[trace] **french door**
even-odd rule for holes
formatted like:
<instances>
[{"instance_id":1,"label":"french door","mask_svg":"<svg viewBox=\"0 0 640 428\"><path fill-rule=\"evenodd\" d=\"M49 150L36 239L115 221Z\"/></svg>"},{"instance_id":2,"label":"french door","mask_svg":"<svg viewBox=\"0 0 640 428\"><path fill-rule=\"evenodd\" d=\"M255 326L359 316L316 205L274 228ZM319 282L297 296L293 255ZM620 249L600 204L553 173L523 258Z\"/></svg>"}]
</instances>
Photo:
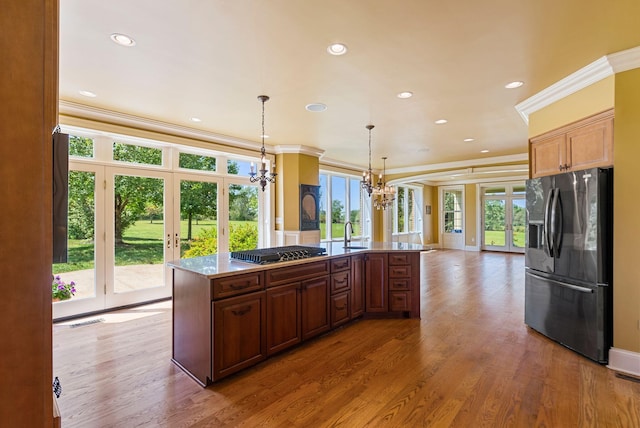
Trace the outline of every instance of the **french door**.
<instances>
[{"instance_id":1,"label":"french door","mask_svg":"<svg viewBox=\"0 0 640 428\"><path fill-rule=\"evenodd\" d=\"M524 182L515 184L495 185L481 187L482 195L482 250L524 253L525 237L526 208L525 189Z\"/></svg>"}]
</instances>

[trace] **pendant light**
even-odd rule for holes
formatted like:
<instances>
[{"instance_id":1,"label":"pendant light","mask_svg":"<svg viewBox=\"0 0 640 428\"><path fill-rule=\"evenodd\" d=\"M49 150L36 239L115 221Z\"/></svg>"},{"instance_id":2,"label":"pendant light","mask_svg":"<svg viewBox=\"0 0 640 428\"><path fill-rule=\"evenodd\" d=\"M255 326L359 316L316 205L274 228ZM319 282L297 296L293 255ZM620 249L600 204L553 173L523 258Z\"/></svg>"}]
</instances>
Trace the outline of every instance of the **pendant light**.
<instances>
[{"instance_id":1,"label":"pendant light","mask_svg":"<svg viewBox=\"0 0 640 428\"><path fill-rule=\"evenodd\" d=\"M265 95L261 95L257 98L262 102L262 132L261 137L262 141L260 166L256 173L254 167L254 163L251 161L250 172L250 182L252 183L259 182L262 189L264 192L267 183L275 183L276 175L277 177L275 161L273 165L272 172L268 172L266 164L266 153L264 141L265 137L265 132L264 121L265 113L264 106L265 102L269 100L269 97Z\"/></svg>"},{"instance_id":2,"label":"pendant light","mask_svg":"<svg viewBox=\"0 0 640 428\"><path fill-rule=\"evenodd\" d=\"M372 179L371 156L371 131L374 127L373 123L366 125L366 129L368 129L369 135L369 145L368 143L369 151L369 159L368 157L369 162L367 171L363 171L363 177L361 183L361 188L367 192L369 196L371 195L373 190Z\"/></svg>"},{"instance_id":3,"label":"pendant light","mask_svg":"<svg viewBox=\"0 0 640 428\"><path fill-rule=\"evenodd\" d=\"M390 207L395 199L395 188L392 186L388 186L385 181L386 167L386 161L387 157L382 157L383 161L383 173L379 175L379 178L376 186L373 191L375 197L373 202L376 209L381 209L385 210Z\"/></svg>"}]
</instances>

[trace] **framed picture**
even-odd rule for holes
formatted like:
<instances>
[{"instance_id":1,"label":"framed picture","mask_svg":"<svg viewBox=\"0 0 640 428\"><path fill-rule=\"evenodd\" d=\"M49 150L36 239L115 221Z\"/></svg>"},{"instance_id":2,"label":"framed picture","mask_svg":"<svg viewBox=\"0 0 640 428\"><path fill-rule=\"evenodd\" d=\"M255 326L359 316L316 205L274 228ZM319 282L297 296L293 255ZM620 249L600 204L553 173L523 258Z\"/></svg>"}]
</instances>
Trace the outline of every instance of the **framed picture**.
<instances>
[{"instance_id":1,"label":"framed picture","mask_svg":"<svg viewBox=\"0 0 640 428\"><path fill-rule=\"evenodd\" d=\"M320 186L301 184L300 187L300 231L309 230L319 230L319 192Z\"/></svg>"}]
</instances>

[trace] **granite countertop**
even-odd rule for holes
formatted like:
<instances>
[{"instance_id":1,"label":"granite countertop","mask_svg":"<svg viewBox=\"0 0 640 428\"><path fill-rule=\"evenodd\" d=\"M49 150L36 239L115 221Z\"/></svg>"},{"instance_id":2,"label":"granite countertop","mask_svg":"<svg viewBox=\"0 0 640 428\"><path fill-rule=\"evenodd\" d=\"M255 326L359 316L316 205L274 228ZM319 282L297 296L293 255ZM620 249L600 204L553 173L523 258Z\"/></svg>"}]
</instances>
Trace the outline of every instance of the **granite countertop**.
<instances>
[{"instance_id":1,"label":"granite countertop","mask_svg":"<svg viewBox=\"0 0 640 428\"><path fill-rule=\"evenodd\" d=\"M358 240L350 243L350 248L343 248L344 242L321 243L317 246L326 248L327 252L325 255L297 260L262 264L257 264L231 259L229 253L222 253L199 257L176 260L166 263L169 267L188 271L212 278L221 275L233 273L247 273L269 269L323 260L328 257L330 258L361 253L374 252L405 251L425 251L431 248L417 244L378 242L362 242Z\"/></svg>"}]
</instances>

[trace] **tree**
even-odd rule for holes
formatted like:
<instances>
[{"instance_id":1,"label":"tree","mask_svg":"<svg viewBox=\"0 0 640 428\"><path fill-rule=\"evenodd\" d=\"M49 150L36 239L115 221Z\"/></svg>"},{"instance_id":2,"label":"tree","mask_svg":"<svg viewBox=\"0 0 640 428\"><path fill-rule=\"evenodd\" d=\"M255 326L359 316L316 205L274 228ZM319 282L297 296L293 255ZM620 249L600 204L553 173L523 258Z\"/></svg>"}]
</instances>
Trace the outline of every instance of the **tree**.
<instances>
[{"instance_id":1,"label":"tree","mask_svg":"<svg viewBox=\"0 0 640 428\"><path fill-rule=\"evenodd\" d=\"M332 223L344 223L345 214L344 211L344 207L343 203L339 200L333 200L332 203L332 208L331 213L332 219Z\"/></svg>"},{"instance_id":2,"label":"tree","mask_svg":"<svg viewBox=\"0 0 640 428\"><path fill-rule=\"evenodd\" d=\"M92 172L76 171L69 171L69 178L68 218L68 236L72 239L93 239L94 235L95 203L94 200L95 176Z\"/></svg>"},{"instance_id":3,"label":"tree","mask_svg":"<svg viewBox=\"0 0 640 428\"><path fill-rule=\"evenodd\" d=\"M231 220L242 221L255 221L258 213L258 191L257 187L251 186L246 186L231 184L229 187L229 217Z\"/></svg>"},{"instance_id":4,"label":"tree","mask_svg":"<svg viewBox=\"0 0 640 428\"><path fill-rule=\"evenodd\" d=\"M186 217L188 222L187 229L187 240L192 240L192 223L194 216L201 216L213 218L217 218L217 183L213 183L198 181L192 181L182 180L180 184L181 191L180 195L181 215Z\"/></svg>"},{"instance_id":5,"label":"tree","mask_svg":"<svg viewBox=\"0 0 640 428\"><path fill-rule=\"evenodd\" d=\"M485 225L484 229L490 231L504 231L505 225L505 210L504 201L500 200L486 200L485 205L484 221Z\"/></svg>"}]
</instances>

